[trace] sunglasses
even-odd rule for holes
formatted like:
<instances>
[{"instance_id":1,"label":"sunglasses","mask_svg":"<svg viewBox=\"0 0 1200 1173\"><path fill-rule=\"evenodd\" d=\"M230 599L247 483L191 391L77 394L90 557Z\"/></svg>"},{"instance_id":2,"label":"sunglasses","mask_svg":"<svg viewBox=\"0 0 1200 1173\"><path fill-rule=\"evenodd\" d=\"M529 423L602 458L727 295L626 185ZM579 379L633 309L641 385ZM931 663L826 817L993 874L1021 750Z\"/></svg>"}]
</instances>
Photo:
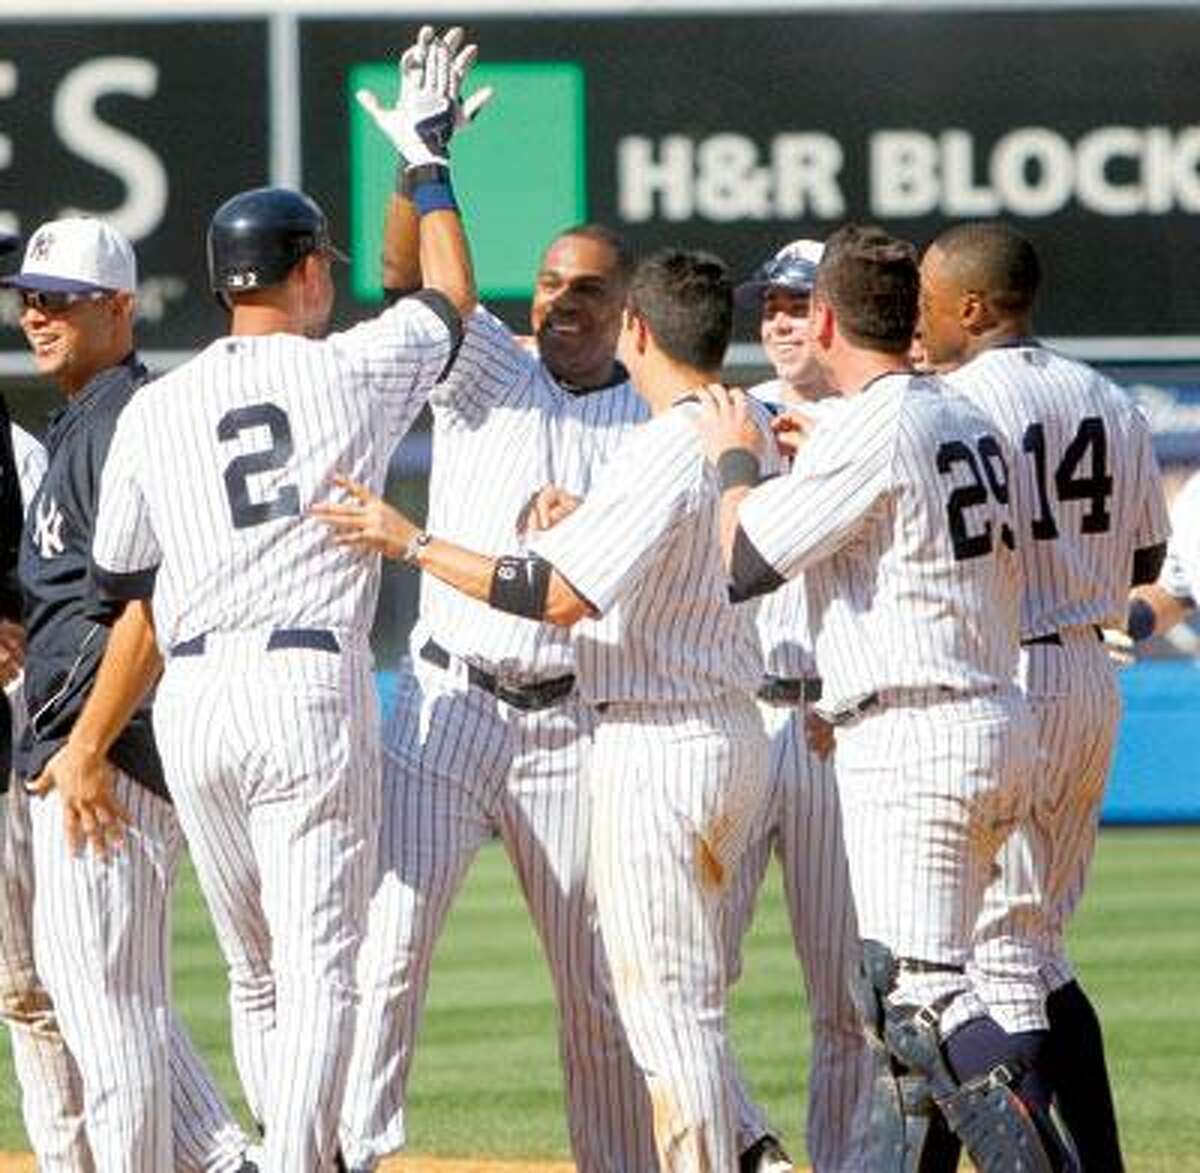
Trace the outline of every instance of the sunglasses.
<instances>
[{"instance_id":1,"label":"sunglasses","mask_svg":"<svg viewBox=\"0 0 1200 1173\"><path fill-rule=\"evenodd\" d=\"M806 259L797 257L772 258L763 264L755 275L755 279L766 284L798 289L811 289L815 281L818 265Z\"/></svg>"},{"instance_id":2,"label":"sunglasses","mask_svg":"<svg viewBox=\"0 0 1200 1173\"><path fill-rule=\"evenodd\" d=\"M80 293L74 292L31 290L19 290L20 300L23 309L33 309L53 315L62 314L80 303L99 301L111 296L111 292L99 290Z\"/></svg>"}]
</instances>

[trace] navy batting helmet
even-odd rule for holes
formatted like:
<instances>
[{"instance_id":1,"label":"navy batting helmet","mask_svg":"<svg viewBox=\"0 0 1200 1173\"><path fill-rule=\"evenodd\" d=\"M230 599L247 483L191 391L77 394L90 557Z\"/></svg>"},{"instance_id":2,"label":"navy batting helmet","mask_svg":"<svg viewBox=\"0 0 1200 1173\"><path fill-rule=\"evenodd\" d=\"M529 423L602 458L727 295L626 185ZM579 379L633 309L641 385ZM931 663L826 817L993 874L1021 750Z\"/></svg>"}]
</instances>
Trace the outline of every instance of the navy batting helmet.
<instances>
[{"instance_id":1,"label":"navy batting helmet","mask_svg":"<svg viewBox=\"0 0 1200 1173\"><path fill-rule=\"evenodd\" d=\"M283 187L262 187L237 194L220 206L211 219L207 235L207 252L211 287L220 300L226 294L253 290L281 283L296 264L311 252L324 252L343 260L348 259L331 243L326 216L317 203L301 192Z\"/></svg>"}]
</instances>

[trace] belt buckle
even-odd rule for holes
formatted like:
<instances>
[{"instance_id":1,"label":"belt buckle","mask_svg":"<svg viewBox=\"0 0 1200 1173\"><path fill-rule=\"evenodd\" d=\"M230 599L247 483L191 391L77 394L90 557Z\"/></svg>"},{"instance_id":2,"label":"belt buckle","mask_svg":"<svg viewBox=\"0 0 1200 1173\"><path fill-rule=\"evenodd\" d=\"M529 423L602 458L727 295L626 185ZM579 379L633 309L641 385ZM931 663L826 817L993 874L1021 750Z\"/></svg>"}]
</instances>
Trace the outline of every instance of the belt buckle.
<instances>
[{"instance_id":1,"label":"belt buckle","mask_svg":"<svg viewBox=\"0 0 1200 1173\"><path fill-rule=\"evenodd\" d=\"M864 696L842 709L833 712L827 719L832 726L839 727L851 723L881 704L881 696L877 690Z\"/></svg>"}]
</instances>

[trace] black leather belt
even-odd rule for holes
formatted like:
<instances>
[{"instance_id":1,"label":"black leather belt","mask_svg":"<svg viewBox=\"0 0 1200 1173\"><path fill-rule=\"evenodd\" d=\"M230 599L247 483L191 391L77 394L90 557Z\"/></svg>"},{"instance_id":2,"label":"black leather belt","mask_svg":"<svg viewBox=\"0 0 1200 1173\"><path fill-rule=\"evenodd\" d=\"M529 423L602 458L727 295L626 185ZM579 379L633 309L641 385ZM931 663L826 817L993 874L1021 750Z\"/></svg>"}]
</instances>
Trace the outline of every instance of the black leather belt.
<instances>
[{"instance_id":1,"label":"black leather belt","mask_svg":"<svg viewBox=\"0 0 1200 1173\"><path fill-rule=\"evenodd\" d=\"M1042 645L1062 646L1063 642L1060 632L1054 632L1019 641L1023 647ZM1099 640L1103 641L1103 633L1101 627L1093 625L1092 630Z\"/></svg>"},{"instance_id":2,"label":"black leather belt","mask_svg":"<svg viewBox=\"0 0 1200 1173\"><path fill-rule=\"evenodd\" d=\"M840 726L852 722L881 704L881 698L879 692L871 692L857 701L827 716L828 723L834 726Z\"/></svg>"},{"instance_id":3,"label":"black leather belt","mask_svg":"<svg viewBox=\"0 0 1200 1173\"><path fill-rule=\"evenodd\" d=\"M770 704L779 705L798 705L802 703L813 703L821 699L822 687L820 678L788 678L766 675L756 693L758 699Z\"/></svg>"},{"instance_id":4,"label":"black leather belt","mask_svg":"<svg viewBox=\"0 0 1200 1173\"><path fill-rule=\"evenodd\" d=\"M317 650L337 654L341 649L335 634L328 629L308 628L278 628L271 631L266 644L266 651L297 649ZM207 634L202 634L171 646L170 656L199 656L205 653L207 645Z\"/></svg>"},{"instance_id":5,"label":"black leather belt","mask_svg":"<svg viewBox=\"0 0 1200 1173\"><path fill-rule=\"evenodd\" d=\"M496 675L470 663L466 663L468 682L484 690L510 706L526 711L534 711L550 707L568 696L575 688L575 676L571 674L527 684L504 684ZM442 669L450 669L454 656L430 637L420 649L418 653L422 659Z\"/></svg>"},{"instance_id":6,"label":"black leather belt","mask_svg":"<svg viewBox=\"0 0 1200 1173\"><path fill-rule=\"evenodd\" d=\"M961 974L965 972L965 966L951 964L930 962L918 959L903 957L897 960L897 967L900 973L917 974L950 973Z\"/></svg>"}]
</instances>

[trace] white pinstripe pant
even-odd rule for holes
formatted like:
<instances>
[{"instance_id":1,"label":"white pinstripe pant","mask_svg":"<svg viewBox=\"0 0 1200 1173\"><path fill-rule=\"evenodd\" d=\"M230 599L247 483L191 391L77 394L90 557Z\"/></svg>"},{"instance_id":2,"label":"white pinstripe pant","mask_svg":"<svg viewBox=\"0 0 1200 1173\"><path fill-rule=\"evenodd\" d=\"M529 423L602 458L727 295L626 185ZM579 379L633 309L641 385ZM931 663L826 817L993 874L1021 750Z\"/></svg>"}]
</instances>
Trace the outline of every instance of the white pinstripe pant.
<instances>
[{"instance_id":1,"label":"white pinstripe pant","mask_svg":"<svg viewBox=\"0 0 1200 1173\"><path fill-rule=\"evenodd\" d=\"M769 752L756 705L747 697L731 696L709 703L610 706L599 723L588 770L593 801L592 866L600 924L620 1014L651 1099L659 1167L665 1173L736 1170L738 1157L735 1112L736 1067L727 1035L725 1011L727 976L722 908L751 824L762 800Z\"/></svg>"},{"instance_id":2,"label":"white pinstripe pant","mask_svg":"<svg viewBox=\"0 0 1200 1173\"><path fill-rule=\"evenodd\" d=\"M1000 693L948 699L932 689L885 694L883 706L837 731L837 777L852 885L861 936L885 943L895 955L940 965L965 966L971 950L974 926L994 870L997 851L1029 809L1033 726L1026 704L1015 687ZM940 1017L943 1035L988 1010L967 973L901 973L892 998L898 1004L926 1005L944 996L953 997Z\"/></svg>"},{"instance_id":3,"label":"white pinstripe pant","mask_svg":"<svg viewBox=\"0 0 1200 1173\"><path fill-rule=\"evenodd\" d=\"M375 865L374 831L379 813L378 717L370 654L365 646L330 652L308 649L265 651L267 632L209 637L204 655L171 657L155 705L156 729L170 784L229 971L235 1058L250 1107L265 1127L264 1173L318 1173L331 1168L355 1017L355 967Z\"/></svg>"},{"instance_id":4,"label":"white pinstripe pant","mask_svg":"<svg viewBox=\"0 0 1200 1173\"><path fill-rule=\"evenodd\" d=\"M34 876L29 800L19 780L14 779L9 793L0 798L0 1018L9 1026L14 1064L22 1092L22 1107L27 1134L43 1173L94 1173L95 1166L85 1132L82 1082L78 1068L62 1036L53 1004L35 968L32 931Z\"/></svg>"},{"instance_id":5,"label":"white pinstripe pant","mask_svg":"<svg viewBox=\"0 0 1200 1173\"><path fill-rule=\"evenodd\" d=\"M419 663L416 675L402 669L394 715L386 734L380 879L359 966L363 1002L341 1128L343 1149L350 1166L367 1168L405 1143L405 1094L435 947L447 913L479 848L497 834L504 842L546 954L560 1012L560 1047L572 1148L580 1173L644 1173L654 1167L649 1106L613 1004L588 886L590 809L579 758L592 729L590 713L573 697L541 711L524 712L504 704L455 673Z\"/></svg>"},{"instance_id":6,"label":"white pinstripe pant","mask_svg":"<svg viewBox=\"0 0 1200 1173\"><path fill-rule=\"evenodd\" d=\"M741 975L741 944L752 920L756 899L772 855L779 857L794 946L803 969L812 1031L812 1046L808 1078L807 1149L817 1173L859 1173L863 1169L873 1063L858 1016L849 997L849 980L859 947L832 755L824 760L809 749L804 727L807 705L794 706L759 704L771 746L766 798L751 828L748 844L736 871L725 911L731 985ZM739 1109L742 1150L769 1129L761 1119L752 1125L758 1109Z\"/></svg>"},{"instance_id":7,"label":"white pinstripe pant","mask_svg":"<svg viewBox=\"0 0 1200 1173\"><path fill-rule=\"evenodd\" d=\"M246 1142L169 1003L170 895L183 842L172 806L119 772L114 791L132 818L122 850L105 861L90 852L71 856L65 837L61 803L56 793L31 801L35 867L34 936L36 964L54 1000L62 1030L82 1076L87 1134L97 1167L103 1173L158 1173L171 1169L231 1173L240 1167Z\"/></svg>"},{"instance_id":8,"label":"white pinstripe pant","mask_svg":"<svg viewBox=\"0 0 1200 1173\"><path fill-rule=\"evenodd\" d=\"M972 971L1001 1025L1011 1031L1047 1029L1044 996L1075 979L1065 951L1065 929L1080 900L1095 849L1100 810L1111 765L1121 711L1121 701L1113 667L1093 628L1088 626L1061 632L1062 645L1042 644L1022 648L1021 681L1035 718L1037 751L1031 813L1000 852L1000 875L988 890L978 924Z\"/></svg>"}]
</instances>

